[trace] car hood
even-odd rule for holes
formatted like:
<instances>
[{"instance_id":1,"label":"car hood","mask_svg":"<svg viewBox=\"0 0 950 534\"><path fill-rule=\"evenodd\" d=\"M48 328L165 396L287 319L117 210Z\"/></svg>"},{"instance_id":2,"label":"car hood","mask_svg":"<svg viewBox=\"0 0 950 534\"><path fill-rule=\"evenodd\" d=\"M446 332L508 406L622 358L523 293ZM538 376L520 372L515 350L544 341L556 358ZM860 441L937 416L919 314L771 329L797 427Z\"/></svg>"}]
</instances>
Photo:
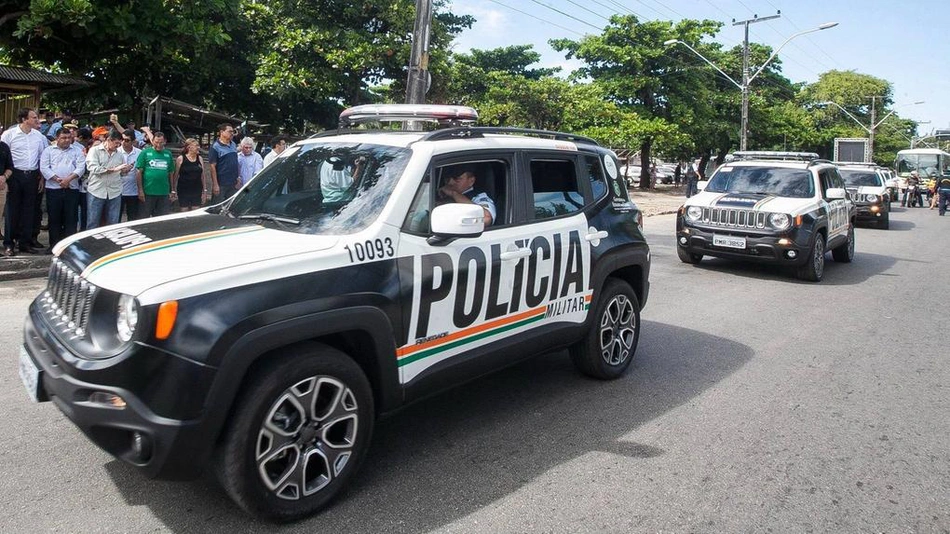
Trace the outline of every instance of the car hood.
<instances>
[{"instance_id":1,"label":"car hood","mask_svg":"<svg viewBox=\"0 0 950 534\"><path fill-rule=\"evenodd\" d=\"M709 192L703 191L687 200L686 206L697 206L715 208L742 209L766 212L784 213L795 215L803 213L813 208L815 204L815 200L811 198L803 198L783 197L772 195Z\"/></svg>"},{"instance_id":2,"label":"car hood","mask_svg":"<svg viewBox=\"0 0 950 534\"><path fill-rule=\"evenodd\" d=\"M879 195L884 193L885 187L883 186L846 186L846 189L848 192L862 194L875 194Z\"/></svg>"},{"instance_id":3,"label":"car hood","mask_svg":"<svg viewBox=\"0 0 950 534\"><path fill-rule=\"evenodd\" d=\"M263 265L292 256L311 253L333 247L338 240L338 236L317 236L267 228L253 222L205 212L191 212L199 215L175 215L110 226L77 234L58 244L53 253L82 277L98 287L133 295L138 295L150 288L189 277L259 263Z\"/></svg>"}]
</instances>

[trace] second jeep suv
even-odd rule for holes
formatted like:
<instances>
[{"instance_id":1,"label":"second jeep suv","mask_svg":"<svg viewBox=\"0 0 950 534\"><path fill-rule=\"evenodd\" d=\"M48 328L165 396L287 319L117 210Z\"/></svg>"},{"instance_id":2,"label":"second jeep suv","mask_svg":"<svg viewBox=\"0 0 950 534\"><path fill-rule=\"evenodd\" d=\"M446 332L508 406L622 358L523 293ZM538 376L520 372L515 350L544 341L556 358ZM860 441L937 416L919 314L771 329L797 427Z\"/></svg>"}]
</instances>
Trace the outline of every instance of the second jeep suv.
<instances>
[{"instance_id":1,"label":"second jeep suv","mask_svg":"<svg viewBox=\"0 0 950 534\"><path fill-rule=\"evenodd\" d=\"M835 165L811 153L746 151L733 153L733 160L721 166L708 181L699 183L701 192L687 200L678 213L676 227L677 254L684 263L698 263L707 255L744 261L764 262L793 268L800 279L819 282L823 277L826 252L830 250L836 261L851 262L854 254L854 205L847 197L844 183Z\"/></svg>"},{"instance_id":2,"label":"second jeep suv","mask_svg":"<svg viewBox=\"0 0 950 534\"><path fill-rule=\"evenodd\" d=\"M860 163L838 162L838 169L847 190L856 207L856 221L872 224L882 229L889 229L889 217L891 210L891 197L886 184L887 175L885 170L872 163Z\"/></svg>"}]
</instances>

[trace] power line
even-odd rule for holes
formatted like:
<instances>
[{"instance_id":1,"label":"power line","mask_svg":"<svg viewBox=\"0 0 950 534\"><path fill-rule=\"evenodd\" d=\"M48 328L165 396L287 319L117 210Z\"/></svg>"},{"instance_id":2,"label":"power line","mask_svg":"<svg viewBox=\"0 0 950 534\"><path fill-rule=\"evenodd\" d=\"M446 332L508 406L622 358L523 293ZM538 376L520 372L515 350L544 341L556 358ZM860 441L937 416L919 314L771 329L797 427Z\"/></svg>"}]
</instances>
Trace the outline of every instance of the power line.
<instances>
[{"instance_id":1,"label":"power line","mask_svg":"<svg viewBox=\"0 0 950 534\"><path fill-rule=\"evenodd\" d=\"M565 0L568 2L600 18L609 22L609 18L602 15L578 3L573 0Z\"/></svg>"},{"instance_id":2,"label":"power line","mask_svg":"<svg viewBox=\"0 0 950 534\"><path fill-rule=\"evenodd\" d=\"M829 54L813 40L812 41L811 37L806 35L805 39L811 43L823 54L829 59L836 65L840 68L844 69L844 67L837 59L833 57ZM785 17L794 28L800 31L803 31L797 24L786 15ZM776 5L769 0L766 0L767 3L777 10L779 9Z\"/></svg>"},{"instance_id":3,"label":"power line","mask_svg":"<svg viewBox=\"0 0 950 534\"><path fill-rule=\"evenodd\" d=\"M542 22L561 29L584 38L586 35L572 29L547 20L536 16L532 14L513 7L498 0L489 0L492 2L529 17Z\"/></svg>"},{"instance_id":4,"label":"power line","mask_svg":"<svg viewBox=\"0 0 950 534\"><path fill-rule=\"evenodd\" d=\"M591 27L599 31L603 29L583 20L551 6L543 3L539 0L530 0L536 4L558 13L564 16L581 23Z\"/></svg>"},{"instance_id":5,"label":"power line","mask_svg":"<svg viewBox=\"0 0 950 534\"><path fill-rule=\"evenodd\" d=\"M641 18L639 14L624 6L618 2L609 0L605 0L611 3L613 7L607 5L598 0L589 0L609 10L617 10L616 13L618 14L622 14L621 11L625 11L629 14L635 15L636 17Z\"/></svg>"}]
</instances>

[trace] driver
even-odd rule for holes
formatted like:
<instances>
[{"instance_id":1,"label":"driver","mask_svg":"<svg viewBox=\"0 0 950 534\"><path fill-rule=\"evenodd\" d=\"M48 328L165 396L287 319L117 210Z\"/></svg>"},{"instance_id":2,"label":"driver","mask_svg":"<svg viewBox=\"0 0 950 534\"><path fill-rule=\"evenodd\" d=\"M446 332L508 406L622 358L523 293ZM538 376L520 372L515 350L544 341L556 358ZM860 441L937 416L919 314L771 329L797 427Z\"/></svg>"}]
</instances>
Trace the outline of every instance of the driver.
<instances>
[{"instance_id":1,"label":"driver","mask_svg":"<svg viewBox=\"0 0 950 534\"><path fill-rule=\"evenodd\" d=\"M445 184L439 190L440 196L449 202L475 204L480 205L484 211L484 223L486 227L491 225L496 216L496 209L494 201L484 192L479 192L474 189L474 185L476 180L476 175L471 169L465 168L459 174L450 177Z\"/></svg>"}]
</instances>

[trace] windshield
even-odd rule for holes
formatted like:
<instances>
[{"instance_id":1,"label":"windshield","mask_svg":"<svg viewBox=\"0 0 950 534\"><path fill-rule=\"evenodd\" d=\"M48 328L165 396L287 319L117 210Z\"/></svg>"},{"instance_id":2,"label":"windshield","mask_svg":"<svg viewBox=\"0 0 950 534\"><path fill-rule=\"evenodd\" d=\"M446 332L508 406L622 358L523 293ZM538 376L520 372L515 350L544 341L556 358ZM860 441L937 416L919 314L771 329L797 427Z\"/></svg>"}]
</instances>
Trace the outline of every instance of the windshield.
<instances>
[{"instance_id":1,"label":"windshield","mask_svg":"<svg viewBox=\"0 0 950 534\"><path fill-rule=\"evenodd\" d=\"M808 198L813 197L815 192L811 173L807 170L770 167L755 167L751 166L733 167L723 166L714 174L704 191L723 193L744 193L770 195L798 198Z\"/></svg>"},{"instance_id":2,"label":"windshield","mask_svg":"<svg viewBox=\"0 0 950 534\"><path fill-rule=\"evenodd\" d=\"M899 174L905 176L909 175L911 171L918 171L920 177L930 176L938 173L938 156L935 154L899 154L896 163L897 170Z\"/></svg>"},{"instance_id":3,"label":"windshield","mask_svg":"<svg viewBox=\"0 0 950 534\"><path fill-rule=\"evenodd\" d=\"M404 148L366 144L316 143L288 149L292 152L279 158L253 178L225 209L232 216L272 224L281 229L316 234L345 234L359 232L376 219L391 195L408 161L411 151Z\"/></svg>"},{"instance_id":4,"label":"windshield","mask_svg":"<svg viewBox=\"0 0 950 534\"><path fill-rule=\"evenodd\" d=\"M847 186L859 187L860 186L879 186L883 185L880 177L876 172L863 170L855 170L839 169L839 172Z\"/></svg>"}]
</instances>

